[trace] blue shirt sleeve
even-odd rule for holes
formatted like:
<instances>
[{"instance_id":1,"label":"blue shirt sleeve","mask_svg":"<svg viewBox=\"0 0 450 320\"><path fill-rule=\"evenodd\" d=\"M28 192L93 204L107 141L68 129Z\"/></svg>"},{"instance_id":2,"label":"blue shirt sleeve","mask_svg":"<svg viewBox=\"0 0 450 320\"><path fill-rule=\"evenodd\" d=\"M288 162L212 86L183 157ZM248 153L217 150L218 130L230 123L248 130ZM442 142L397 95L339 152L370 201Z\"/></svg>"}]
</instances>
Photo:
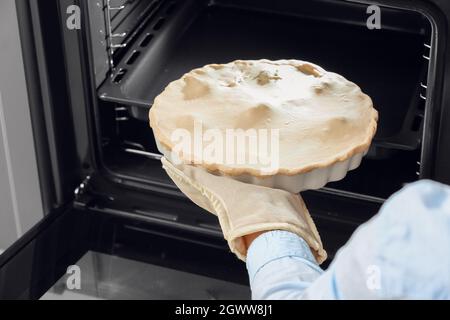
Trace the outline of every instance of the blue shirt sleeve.
<instances>
[{"instance_id":1,"label":"blue shirt sleeve","mask_svg":"<svg viewBox=\"0 0 450 320\"><path fill-rule=\"evenodd\" d=\"M254 299L393 299L397 298L438 299L450 299L450 187L430 181L422 181L406 187L386 202L378 215L358 229L347 244L339 251L330 267L324 273L317 264L306 242L292 233L280 231L266 233L256 239L248 250L247 265Z\"/></svg>"},{"instance_id":2,"label":"blue shirt sleeve","mask_svg":"<svg viewBox=\"0 0 450 320\"><path fill-rule=\"evenodd\" d=\"M273 231L264 234L254 240L248 251L247 260L247 267L249 274L252 291L252 298L256 300L277 299L295 299L300 297L303 291L309 287L312 282L320 276L323 272L318 265L307 243L295 234L284 231Z\"/></svg>"}]
</instances>

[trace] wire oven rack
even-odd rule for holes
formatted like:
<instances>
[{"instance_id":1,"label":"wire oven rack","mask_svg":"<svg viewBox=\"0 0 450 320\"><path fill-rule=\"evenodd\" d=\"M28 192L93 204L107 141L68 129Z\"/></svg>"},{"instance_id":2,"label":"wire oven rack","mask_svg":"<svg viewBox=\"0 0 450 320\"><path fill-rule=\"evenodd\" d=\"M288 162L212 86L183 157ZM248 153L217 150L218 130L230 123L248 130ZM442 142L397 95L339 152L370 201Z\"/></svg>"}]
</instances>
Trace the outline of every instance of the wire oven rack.
<instances>
[{"instance_id":1,"label":"wire oven rack","mask_svg":"<svg viewBox=\"0 0 450 320\"><path fill-rule=\"evenodd\" d=\"M110 75L113 75L116 69L117 62L121 58L117 56L117 51L127 48L132 43L136 36L159 7L163 1L159 0L104 0L104 13L108 60ZM129 24L131 19L131 25L124 26L126 23L121 23L121 18Z\"/></svg>"},{"instance_id":2,"label":"wire oven rack","mask_svg":"<svg viewBox=\"0 0 450 320\"><path fill-rule=\"evenodd\" d=\"M114 57L115 50L119 48L123 48L127 46L127 43L123 43L124 38L128 35L125 32L121 33L113 33L113 23L112 21L114 12L121 11L126 8L129 3L127 0L124 4L117 6L112 5L112 0L106 0L106 7L104 11L105 13L106 29L107 35L106 35L108 47L108 57L109 65L112 72L115 68ZM115 39L120 38L122 39L121 43L115 43Z\"/></svg>"}]
</instances>

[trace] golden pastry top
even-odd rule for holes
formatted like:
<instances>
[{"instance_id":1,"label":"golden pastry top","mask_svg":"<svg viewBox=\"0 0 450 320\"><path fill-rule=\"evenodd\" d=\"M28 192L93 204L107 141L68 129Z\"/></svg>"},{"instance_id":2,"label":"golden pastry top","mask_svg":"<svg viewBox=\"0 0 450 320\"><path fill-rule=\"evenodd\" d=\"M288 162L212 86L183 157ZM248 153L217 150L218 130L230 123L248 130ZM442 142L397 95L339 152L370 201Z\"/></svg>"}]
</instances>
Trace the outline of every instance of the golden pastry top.
<instances>
[{"instance_id":1,"label":"golden pastry top","mask_svg":"<svg viewBox=\"0 0 450 320\"><path fill-rule=\"evenodd\" d=\"M194 133L196 122L202 124L203 130L218 129L225 136L228 129L266 129L279 131L279 166L270 172L261 172L261 164L255 163L230 164L225 162L204 160L198 153L205 151L193 146L191 154L183 153L181 156L185 162L205 167L209 170L231 175L249 174L257 176L267 176L277 174L294 175L329 166L368 149L377 127L378 113L373 107L372 100L355 84L335 73L329 72L314 64L297 60L259 61L235 61L224 65L212 64L189 72L180 79L173 82L156 99L150 111L150 124L158 141L169 150L174 149L173 132L179 128Z\"/></svg>"}]
</instances>

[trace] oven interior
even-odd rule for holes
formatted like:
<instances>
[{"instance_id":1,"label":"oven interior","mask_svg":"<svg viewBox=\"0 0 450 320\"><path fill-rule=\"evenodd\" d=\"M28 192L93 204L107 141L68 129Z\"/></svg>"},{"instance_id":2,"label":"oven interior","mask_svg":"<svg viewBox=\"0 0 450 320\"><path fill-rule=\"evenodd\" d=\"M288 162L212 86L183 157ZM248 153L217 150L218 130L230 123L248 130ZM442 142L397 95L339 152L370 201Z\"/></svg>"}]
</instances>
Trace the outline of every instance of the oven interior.
<instances>
[{"instance_id":1,"label":"oven interior","mask_svg":"<svg viewBox=\"0 0 450 320\"><path fill-rule=\"evenodd\" d=\"M422 170L421 163L424 118L427 102L427 81L432 29L429 21L422 13L398 8L381 7L381 29L368 29L366 22L370 15L367 4L342 1L319 0L313 1L211 0L142 0L106 0L103 6L96 5L97 1L89 1L90 38L96 78L100 132L98 138L101 146L103 166L121 182L130 182L142 189L155 187L173 189L173 185L161 168L159 155L148 122L148 112L154 99L167 84L192 69L211 63L223 63L238 59L296 59L310 61L323 67L327 70L339 73L360 86L362 90L371 96L380 115L378 132L369 153L359 169L349 173L344 180L332 183L320 192L331 193L380 203L405 184L419 179Z\"/></svg>"}]
</instances>

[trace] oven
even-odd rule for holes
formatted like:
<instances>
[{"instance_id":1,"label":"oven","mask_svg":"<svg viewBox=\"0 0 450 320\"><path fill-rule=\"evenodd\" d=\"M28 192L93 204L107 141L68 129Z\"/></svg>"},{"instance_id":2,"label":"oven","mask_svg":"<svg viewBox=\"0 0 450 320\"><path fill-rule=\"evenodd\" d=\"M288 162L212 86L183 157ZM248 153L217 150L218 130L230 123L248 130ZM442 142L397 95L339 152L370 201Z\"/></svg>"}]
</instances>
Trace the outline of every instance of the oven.
<instances>
[{"instance_id":1,"label":"oven","mask_svg":"<svg viewBox=\"0 0 450 320\"><path fill-rule=\"evenodd\" d=\"M148 113L154 99L167 84L192 69L211 63L223 63L238 59L296 59L310 61L354 81L372 98L380 116L378 131L371 148L360 168L352 172L342 181L330 183L323 189L305 192L303 196L316 223L330 257L325 267L358 226L371 218L387 198L406 184L427 178L450 184L450 51L447 47L449 36L450 3L444 0L383 0L373 1L311 0L307 1L219 0L16 0L37 155L43 205L47 216L0 257L0 298L39 298L53 286L53 294L61 294L66 290L60 279L67 274L68 267L81 263L105 270L105 264L121 265L104 282L134 269L126 263L133 261L146 270L149 286L162 279L161 296L179 298L207 298L248 297L245 266L229 253L216 218L191 203L170 180L161 167L160 158L148 121ZM113 283L130 297L141 294L145 297L159 298L157 294L145 295L139 279L134 279L132 289L119 281ZM192 294L169 295L178 286L191 286L204 282ZM171 271L164 276L158 268Z\"/></svg>"}]
</instances>

